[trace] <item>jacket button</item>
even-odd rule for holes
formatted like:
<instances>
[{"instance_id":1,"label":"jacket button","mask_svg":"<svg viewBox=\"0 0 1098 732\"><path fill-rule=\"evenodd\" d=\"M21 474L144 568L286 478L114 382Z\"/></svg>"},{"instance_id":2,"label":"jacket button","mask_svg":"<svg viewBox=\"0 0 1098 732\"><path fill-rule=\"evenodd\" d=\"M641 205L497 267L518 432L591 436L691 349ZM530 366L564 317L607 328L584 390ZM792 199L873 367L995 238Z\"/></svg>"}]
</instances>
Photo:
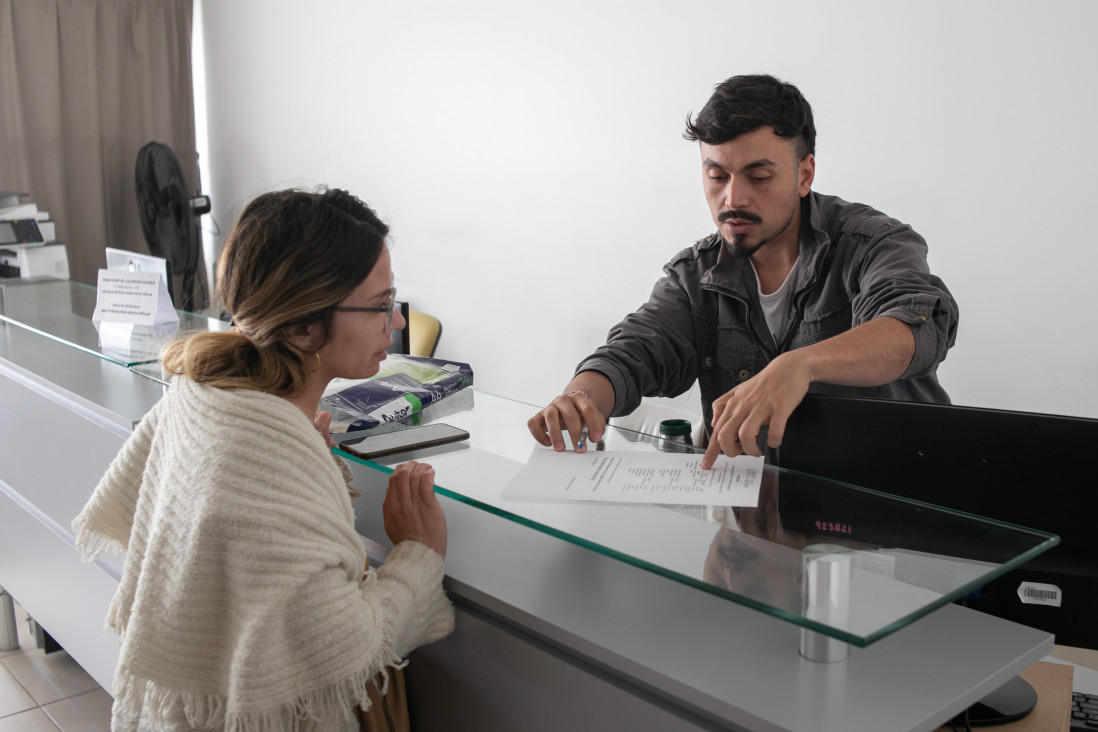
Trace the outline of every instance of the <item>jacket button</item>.
<instances>
[{"instance_id":1,"label":"jacket button","mask_svg":"<svg viewBox=\"0 0 1098 732\"><path fill-rule=\"evenodd\" d=\"M738 372L737 376L740 381L745 381L752 377L750 371L746 369L742 369Z\"/></svg>"},{"instance_id":2,"label":"jacket button","mask_svg":"<svg viewBox=\"0 0 1098 732\"><path fill-rule=\"evenodd\" d=\"M704 367L708 369L713 367L714 363L714 358L711 356L705 356L703 363Z\"/></svg>"}]
</instances>

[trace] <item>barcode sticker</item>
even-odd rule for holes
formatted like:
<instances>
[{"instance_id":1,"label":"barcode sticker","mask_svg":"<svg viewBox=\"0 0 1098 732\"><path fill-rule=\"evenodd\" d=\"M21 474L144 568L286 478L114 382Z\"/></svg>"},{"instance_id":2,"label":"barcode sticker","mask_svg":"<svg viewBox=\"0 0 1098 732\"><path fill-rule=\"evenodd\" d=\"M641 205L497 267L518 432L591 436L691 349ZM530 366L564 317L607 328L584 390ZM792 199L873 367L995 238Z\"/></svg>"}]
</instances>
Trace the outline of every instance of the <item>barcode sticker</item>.
<instances>
[{"instance_id":1,"label":"barcode sticker","mask_svg":"<svg viewBox=\"0 0 1098 732\"><path fill-rule=\"evenodd\" d=\"M1023 604L1033 604L1060 607L1062 594L1060 588L1054 585L1040 583L1022 582L1018 588L1018 594Z\"/></svg>"}]
</instances>

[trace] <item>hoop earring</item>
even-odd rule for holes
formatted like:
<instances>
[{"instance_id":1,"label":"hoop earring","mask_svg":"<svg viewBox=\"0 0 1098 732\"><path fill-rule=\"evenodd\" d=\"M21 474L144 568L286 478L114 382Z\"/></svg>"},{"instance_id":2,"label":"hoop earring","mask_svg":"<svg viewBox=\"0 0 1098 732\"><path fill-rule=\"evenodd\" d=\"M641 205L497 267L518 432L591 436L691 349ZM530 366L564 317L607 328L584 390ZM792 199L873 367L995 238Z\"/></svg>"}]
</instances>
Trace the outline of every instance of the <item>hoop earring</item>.
<instances>
[{"instance_id":1,"label":"hoop earring","mask_svg":"<svg viewBox=\"0 0 1098 732\"><path fill-rule=\"evenodd\" d=\"M313 354L316 356L317 364L317 369L318 371L321 365L321 359L318 351Z\"/></svg>"}]
</instances>

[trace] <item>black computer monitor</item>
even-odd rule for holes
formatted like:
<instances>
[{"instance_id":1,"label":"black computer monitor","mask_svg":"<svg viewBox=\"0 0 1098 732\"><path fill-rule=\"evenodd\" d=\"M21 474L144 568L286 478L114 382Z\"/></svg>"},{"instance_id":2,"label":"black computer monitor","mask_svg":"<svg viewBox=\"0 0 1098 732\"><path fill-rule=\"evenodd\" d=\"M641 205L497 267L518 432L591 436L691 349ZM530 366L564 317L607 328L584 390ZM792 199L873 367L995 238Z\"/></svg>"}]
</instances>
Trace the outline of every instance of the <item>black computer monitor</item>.
<instances>
[{"instance_id":1,"label":"black computer monitor","mask_svg":"<svg viewBox=\"0 0 1098 732\"><path fill-rule=\"evenodd\" d=\"M409 334L410 330L409 311L409 303L397 301L397 305L403 317L405 324L404 328L400 330L394 330L392 333L393 343L387 352L405 355L410 355L410 345Z\"/></svg>"},{"instance_id":2,"label":"black computer monitor","mask_svg":"<svg viewBox=\"0 0 1098 732\"><path fill-rule=\"evenodd\" d=\"M1098 420L999 410L815 395L808 395L789 420L778 457L781 466L1021 526L1057 534L1061 544L991 582L961 601L968 607L1054 634L1058 644L1098 650L1098 571L1088 502L1094 483L1090 457L1098 438ZM963 720L974 725L1008 722L1028 713L1038 700L1032 687L1018 676L964 712Z\"/></svg>"},{"instance_id":3,"label":"black computer monitor","mask_svg":"<svg viewBox=\"0 0 1098 732\"><path fill-rule=\"evenodd\" d=\"M1054 634L1059 644L1098 650L1098 565L1091 504L1095 477L1092 456L1098 441L1098 420L1011 411L817 395L808 395L790 418L779 453L780 466L1059 535L1061 544L983 587L964 602L971 608Z\"/></svg>"}]
</instances>

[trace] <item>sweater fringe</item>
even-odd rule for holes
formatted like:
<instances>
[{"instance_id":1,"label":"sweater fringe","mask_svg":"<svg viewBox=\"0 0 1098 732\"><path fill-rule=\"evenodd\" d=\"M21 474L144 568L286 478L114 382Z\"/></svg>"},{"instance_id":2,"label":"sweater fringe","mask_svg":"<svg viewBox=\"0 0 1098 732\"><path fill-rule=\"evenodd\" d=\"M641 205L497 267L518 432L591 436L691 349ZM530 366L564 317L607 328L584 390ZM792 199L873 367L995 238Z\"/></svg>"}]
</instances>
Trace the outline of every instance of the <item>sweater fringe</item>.
<instances>
[{"instance_id":1,"label":"sweater fringe","mask_svg":"<svg viewBox=\"0 0 1098 732\"><path fill-rule=\"evenodd\" d=\"M116 719L117 729L131 730L166 727L172 721L184 719L189 726L200 729L215 728L233 732L282 732L299 729L302 722L311 721L329 725L337 721L345 725L354 721L353 710L356 705L367 711L371 707L366 685L375 682L381 695L388 693L390 668L404 668L408 663L393 652L391 640L387 637L378 655L385 662L379 672L363 668L343 680L300 696L271 708L247 712L229 711L226 696L218 694L196 694L168 689L150 680L143 680L121 670L116 679L114 710L117 717L124 710L140 710L141 718Z\"/></svg>"},{"instance_id":2,"label":"sweater fringe","mask_svg":"<svg viewBox=\"0 0 1098 732\"><path fill-rule=\"evenodd\" d=\"M87 513L82 513L73 520L71 526L75 535L74 543L84 562L91 563L104 553L122 553L125 549L123 543L97 532L89 530L88 525L89 518Z\"/></svg>"}]
</instances>

